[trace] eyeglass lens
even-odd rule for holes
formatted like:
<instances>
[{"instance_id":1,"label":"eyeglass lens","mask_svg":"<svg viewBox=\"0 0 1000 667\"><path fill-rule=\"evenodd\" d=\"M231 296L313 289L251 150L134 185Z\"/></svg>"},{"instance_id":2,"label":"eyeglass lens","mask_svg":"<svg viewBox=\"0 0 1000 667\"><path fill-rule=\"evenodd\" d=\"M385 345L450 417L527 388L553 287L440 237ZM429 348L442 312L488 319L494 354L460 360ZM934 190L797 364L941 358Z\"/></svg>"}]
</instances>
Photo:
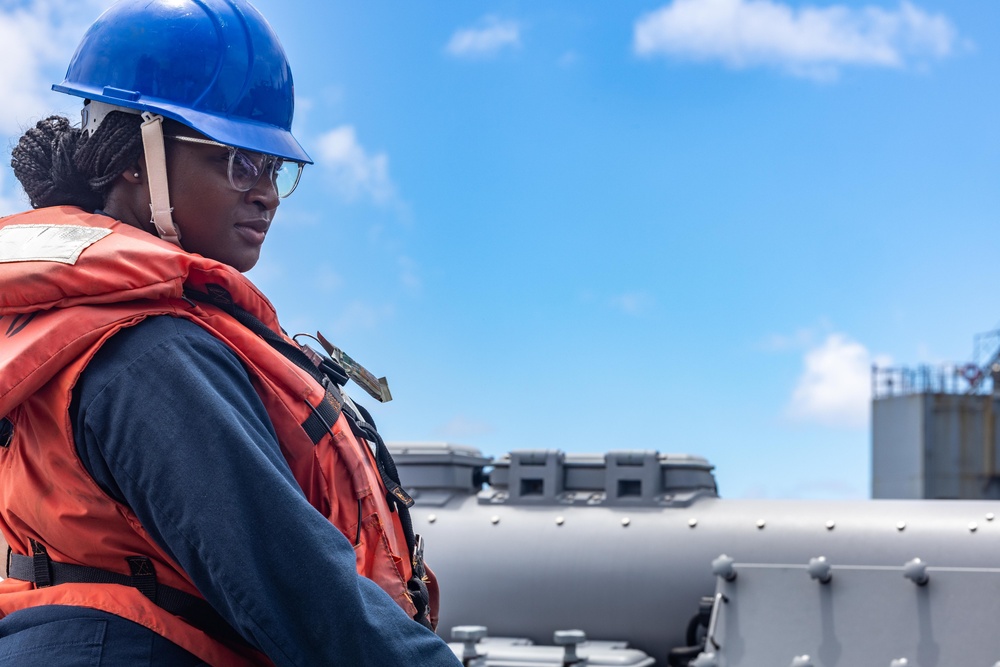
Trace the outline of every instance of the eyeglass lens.
<instances>
[{"instance_id":1,"label":"eyeglass lens","mask_svg":"<svg viewBox=\"0 0 1000 667\"><path fill-rule=\"evenodd\" d=\"M267 171L273 180L279 197L285 198L296 188L303 167L299 163L288 161L259 153L247 151L240 149L231 149L229 172L231 184L234 188L240 191L248 191L256 185L263 173Z\"/></svg>"}]
</instances>

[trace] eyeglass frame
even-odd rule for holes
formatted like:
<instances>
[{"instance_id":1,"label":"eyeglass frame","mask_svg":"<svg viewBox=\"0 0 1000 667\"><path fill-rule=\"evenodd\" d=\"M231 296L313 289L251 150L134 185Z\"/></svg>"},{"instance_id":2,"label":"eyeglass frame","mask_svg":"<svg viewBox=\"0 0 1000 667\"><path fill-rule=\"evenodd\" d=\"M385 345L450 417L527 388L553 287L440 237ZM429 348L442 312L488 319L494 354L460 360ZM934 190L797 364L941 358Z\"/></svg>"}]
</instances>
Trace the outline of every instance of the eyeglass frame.
<instances>
[{"instance_id":1,"label":"eyeglass frame","mask_svg":"<svg viewBox=\"0 0 1000 667\"><path fill-rule=\"evenodd\" d=\"M171 135L163 134L164 138L178 141L225 148L229 150L229 157L227 169L227 176L232 188L240 192L247 192L253 189L259 182L261 177L268 169L268 161L270 164L270 179L279 197L283 199L291 195L297 187L304 167L304 163L291 160L268 154L241 148L208 139L178 135ZM250 153L264 156L265 161L253 183L244 189L237 186L233 176L233 163L237 152ZM282 194L278 191L277 180L277 171L274 166L280 161L283 165L289 163L296 165L298 169L293 183L287 193ZM253 164L252 160L248 161Z\"/></svg>"}]
</instances>

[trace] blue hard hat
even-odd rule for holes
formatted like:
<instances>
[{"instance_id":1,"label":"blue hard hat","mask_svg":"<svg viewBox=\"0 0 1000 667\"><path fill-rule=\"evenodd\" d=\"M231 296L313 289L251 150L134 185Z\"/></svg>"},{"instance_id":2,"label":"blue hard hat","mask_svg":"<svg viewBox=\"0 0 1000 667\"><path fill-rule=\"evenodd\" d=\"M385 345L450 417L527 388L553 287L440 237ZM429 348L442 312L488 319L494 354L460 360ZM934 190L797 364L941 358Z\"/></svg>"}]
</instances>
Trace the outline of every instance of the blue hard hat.
<instances>
[{"instance_id":1,"label":"blue hard hat","mask_svg":"<svg viewBox=\"0 0 1000 667\"><path fill-rule=\"evenodd\" d=\"M182 123L219 142L300 162L313 162L290 132L294 107L292 75L282 45L262 15L245 0L122 0L103 13L86 32L72 59L63 82L53 86L53 90L122 107L155 113Z\"/></svg>"}]
</instances>

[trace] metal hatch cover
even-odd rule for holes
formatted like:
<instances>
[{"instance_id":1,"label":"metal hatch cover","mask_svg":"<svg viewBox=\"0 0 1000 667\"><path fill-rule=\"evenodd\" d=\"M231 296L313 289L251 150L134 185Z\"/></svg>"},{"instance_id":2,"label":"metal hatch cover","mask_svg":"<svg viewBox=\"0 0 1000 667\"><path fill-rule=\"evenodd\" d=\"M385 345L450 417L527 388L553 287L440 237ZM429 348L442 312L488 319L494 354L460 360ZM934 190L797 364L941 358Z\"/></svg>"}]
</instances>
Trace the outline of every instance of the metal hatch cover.
<instances>
[{"instance_id":1,"label":"metal hatch cover","mask_svg":"<svg viewBox=\"0 0 1000 667\"><path fill-rule=\"evenodd\" d=\"M705 652L715 654L706 663L719 667L758 667L762 665L827 667L908 665L912 667L945 667L955 665L993 665L1000 661L1000 633L996 633L996 619L1000 617L1000 569L935 567L928 565L915 572L912 562L894 567L826 564L817 557L811 565L735 563L733 580L718 576L715 607Z\"/></svg>"}]
</instances>

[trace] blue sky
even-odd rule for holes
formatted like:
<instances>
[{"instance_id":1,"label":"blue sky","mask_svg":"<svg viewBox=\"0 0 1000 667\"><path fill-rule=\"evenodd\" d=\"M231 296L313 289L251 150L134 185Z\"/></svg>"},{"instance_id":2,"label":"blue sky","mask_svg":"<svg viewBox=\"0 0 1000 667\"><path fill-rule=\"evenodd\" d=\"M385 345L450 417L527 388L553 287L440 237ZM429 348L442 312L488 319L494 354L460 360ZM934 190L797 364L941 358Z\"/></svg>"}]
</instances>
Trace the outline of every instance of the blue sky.
<instances>
[{"instance_id":1,"label":"blue sky","mask_svg":"<svg viewBox=\"0 0 1000 667\"><path fill-rule=\"evenodd\" d=\"M387 375L396 400L374 411L387 440L444 440L478 447L491 456L522 448L558 448L572 453L638 448L703 455L716 465L721 493L728 497L866 497L869 485L869 367L875 361L908 365L965 361L972 354L972 337L1000 323L1000 265L992 259L1000 244L1000 4L980 0L810 3L775 0L384 2L258 0L286 47L297 85L296 135L315 159L295 194L282 204L252 278L273 299L288 331L321 331L375 373ZM47 91L61 76L84 27L109 3L98 0L0 0L0 40L8 66L0 76L5 103L0 130L13 141L19 129L57 109L76 115L76 101ZM0 213L26 207L7 167L0 174Z\"/></svg>"}]
</instances>

